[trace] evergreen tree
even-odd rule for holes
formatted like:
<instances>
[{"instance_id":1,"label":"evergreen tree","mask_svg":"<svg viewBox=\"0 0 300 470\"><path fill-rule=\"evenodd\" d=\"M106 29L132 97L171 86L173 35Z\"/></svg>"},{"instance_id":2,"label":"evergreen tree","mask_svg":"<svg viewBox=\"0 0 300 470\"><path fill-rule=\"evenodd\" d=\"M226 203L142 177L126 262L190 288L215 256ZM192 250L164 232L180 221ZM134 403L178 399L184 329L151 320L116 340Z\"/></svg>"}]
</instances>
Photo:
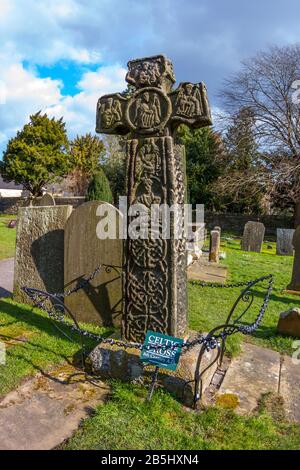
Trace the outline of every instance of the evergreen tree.
<instances>
[{"instance_id":1,"label":"evergreen tree","mask_svg":"<svg viewBox=\"0 0 300 470\"><path fill-rule=\"evenodd\" d=\"M113 198L109 182L103 171L101 169L95 174L94 174L88 187L86 197L86 201L92 201L97 200L106 202L111 203L113 202Z\"/></svg>"},{"instance_id":2,"label":"evergreen tree","mask_svg":"<svg viewBox=\"0 0 300 470\"><path fill-rule=\"evenodd\" d=\"M40 196L42 193L42 188L47 184L55 182L58 178L66 175L71 167L71 161L69 151L69 145L65 125L62 119L49 118L46 114L42 115L40 111L30 117L29 123L25 125L21 131L18 131L16 136L9 141L7 148L3 156L3 160L0 164L0 171L1 175L5 181L13 181L17 184L20 184L34 196Z\"/></svg>"},{"instance_id":3,"label":"evergreen tree","mask_svg":"<svg viewBox=\"0 0 300 470\"><path fill-rule=\"evenodd\" d=\"M92 176L98 172L101 167L101 164L104 158L105 152L105 147L101 139L89 133L83 136L77 136L74 140L70 142L71 152L72 171L68 175L67 183L68 189L77 195L85 195L87 188Z\"/></svg>"}]
</instances>

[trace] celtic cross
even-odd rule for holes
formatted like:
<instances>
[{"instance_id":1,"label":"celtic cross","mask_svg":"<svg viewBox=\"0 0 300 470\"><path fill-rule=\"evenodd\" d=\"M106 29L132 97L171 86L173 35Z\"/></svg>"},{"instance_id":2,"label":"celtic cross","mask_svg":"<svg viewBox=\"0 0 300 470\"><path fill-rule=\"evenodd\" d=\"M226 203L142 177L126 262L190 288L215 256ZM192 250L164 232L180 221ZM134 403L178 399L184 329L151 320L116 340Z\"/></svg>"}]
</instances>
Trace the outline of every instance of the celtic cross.
<instances>
[{"instance_id":1,"label":"celtic cross","mask_svg":"<svg viewBox=\"0 0 300 470\"><path fill-rule=\"evenodd\" d=\"M174 144L173 135L179 125L183 123L193 128L211 125L211 114L204 83L181 83L176 90L172 90L175 78L171 61L163 55L129 61L126 80L134 90L129 96L119 93L102 96L97 102L96 132L101 133L127 135L127 179L128 207L138 202L150 209L151 204L183 205L185 201L185 172L182 154ZM185 237L175 237L175 220L171 218L170 225L170 238L148 236L146 239L127 239L125 250L125 266L122 329L122 336L128 340L142 342L148 329L174 336L183 336L187 326L186 257Z\"/></svg>"}]
</instances>

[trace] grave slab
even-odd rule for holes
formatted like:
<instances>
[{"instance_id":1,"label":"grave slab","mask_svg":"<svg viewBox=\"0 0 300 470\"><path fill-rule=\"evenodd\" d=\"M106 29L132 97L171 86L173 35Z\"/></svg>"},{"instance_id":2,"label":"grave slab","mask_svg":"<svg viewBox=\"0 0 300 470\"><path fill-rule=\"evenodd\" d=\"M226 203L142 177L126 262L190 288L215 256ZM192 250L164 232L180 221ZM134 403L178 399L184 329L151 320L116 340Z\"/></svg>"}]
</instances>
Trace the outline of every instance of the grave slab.
<instances>
[{"instance_id":1,"label":"grave slab","mask_svg":"<svg viewBox=\"0 0 300 470\"><path fill-rule=\"evenodd\" d=\"M235 395L238 399L238 405L235 411L241 414L246 414L254 412L257 407L261 395L269 392L278 393L280 370L280 354L270 349L262 348L252 344L246 343L242 343L242 352L238 357L233 359L226 374L223 382L217 395L218 399L224 395Z\"/></svg>"},{"instance_id":2,"label":"grave slab","mask_svg":"<svg viewBox=\"0 0 300 470\"><path fill-rule=\"evenodd\" d=\"M283 397L284 401L285 412L288 419L295 422L300 422L300 392L299 394L300 386L300 361L292 358L288 356L284 356L284 360L282 366L281 372L280 389L280 393Z\"/></svg>"},{"instance_id":3,"label":"grave slab","mask_svg":"<svg viewBox=\"0 0 300 470\"><path fill-rule=\"evenodd\" d=\"M109 386L99 381L94 383L87 381L85 375L72 367L63 366L46 376L39 374L6 396L0 403L0 450L51 450L70 437L80 424L81 420L89 416L91 411L95 406L104 402L109 392Z\"/></svg>"},{"instance_id":4,"label":"grave slab","mask_svg":"<svg viewBox=\"0 0 300 470\"><path fill-rule=\"evenodd\" d=\"M204 254L200 259L201 260L195 261L189 265L187 272L188 278L190 280L199 280L205 282L211 282L223 284L225 283L228 275L228 267L214 263L210 263Z\"/></svg>"}]
</instances>

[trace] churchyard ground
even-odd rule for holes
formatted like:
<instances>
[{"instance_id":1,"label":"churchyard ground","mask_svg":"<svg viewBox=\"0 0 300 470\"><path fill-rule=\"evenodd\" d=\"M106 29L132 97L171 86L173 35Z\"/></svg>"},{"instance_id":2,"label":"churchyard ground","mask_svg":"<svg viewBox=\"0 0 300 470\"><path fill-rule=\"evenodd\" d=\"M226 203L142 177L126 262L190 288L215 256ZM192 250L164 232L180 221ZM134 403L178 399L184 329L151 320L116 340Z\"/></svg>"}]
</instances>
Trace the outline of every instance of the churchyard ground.
<instances>
[{"instance_id":1,"label":"churchyard ground","mask_svg":"<svg viewBox=\"0 0 300 470\"><path fill-rule=\"evenodd\" d=\"M194 413L185 409L170 395L162 390L157 390L150 405L144 402L146 391L144 387L122 384L113 380L111 398L103 405L98 407L93 417L85 421L83 427L61 448L68 449L233 449L295 449L300 447L300 431L299 426L288 424L280 418L274 416L262 405L255 415L248 418L236 415L232 410L218 407L207 409L200 413ZM48 371L61 364L76 363L79 359L80 346L79 339L74 343L60 335L44 313L16 303L9 299L1 299L0 304L0 341L7 343L7 363L5 367L1 366L0 397L14 389L27 377L35 374L40 371ZM271 348L283 353L291 354L293 339L276 334L276 326L279 313L299 304L300 298L285 294L283 290L289 282L292 268L292 257L275 256L275 243L269 242L265 243L261 254L240 251L240 240L223 233L222 242L222 250L226 252L226 259L221 261L228 266L230 274L229 282L246 281L272 272L275 277L274 290L263 323L252 337L235 336L229 340L227 353L233 355L238 355L240 342L246 340ZM207 331L224 320L240 289L215 289L205 288L189 283L189 318L191 328L200 331ZM12 256L14 244L14 229L7 236L5 226L1 234L1 242L9 239L7 255ZM261 303L262 294L258 289L253 307ZM89 329L102 333L110 331L85 325ZM95 345L91 341L90 348Z\"/></svg>"}]
</instances>

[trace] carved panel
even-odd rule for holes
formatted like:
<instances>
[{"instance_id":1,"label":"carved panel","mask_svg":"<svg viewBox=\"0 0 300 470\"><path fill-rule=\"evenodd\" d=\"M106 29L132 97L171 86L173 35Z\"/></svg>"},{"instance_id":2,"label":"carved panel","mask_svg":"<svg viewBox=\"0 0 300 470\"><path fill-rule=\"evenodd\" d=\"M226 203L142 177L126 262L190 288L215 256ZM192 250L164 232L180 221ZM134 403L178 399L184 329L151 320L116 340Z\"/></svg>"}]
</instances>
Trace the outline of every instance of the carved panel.
<instances>
[{"instance_id":1,"label":"carved panel","mask_svg":"<svg viewBox=\"0 0 300 470\"><path fill-rule=\"evenodd\" d=\"M96 132L113 134L114 133L120 134L124 134L128 132L128 130L125 126L125 121L124 117L125 111L125 106L128 100L119 94L112 94L103 96L98 100L97 107L96 128Z\"/></svg>"},{"instance_id":2,"label":"carved panel","mask_svg":"<svg viewBox=\"0 0 300 470\"><path fill-rule=\"evenodd\" d=\"M173 111L171 120L178 125L182 122L193 126L194 127L200 127L212 124L211 118L210 109L207 97L206 88L203 83L199 83L195 84L186 82L180 84L177 89L169 94L172 102L172 107Z\"/></svg>"},{"instance_id":3,"label":"carved panel","mask_svg":"<svg viewBox=\"0 0 300 470\"><path fill-rule=\"evenodd\" d=\"M164 128L171 114L171 103L167 95L157 88L146 87L136 92L129 102L127 107L126 114L128 125L131 129L141 134L148 134L156 132Z\"/></svg>"},{"instance_id":4,"label":"carved panel","mask_svg":"<svg viewBox=\"0 0 300 470\"><path fill-rule=\"evenodd\" d=\"M160 55L134 60L128 62L128 72L126 76L126 81L137 88L148 87L158 87L166 89L164 90L169 90L175 81L173 66L170 60L163 55Z\"/></svg>"},{"instance_id":5,"label":"carved panel","mask_svg":"<svg viewBox=\"0 0 300 470\"><path fill-rule=\"evenodd\" d=\"M186 296L185 292L186 266L185 240L174 240L175 222L171 217L170 239L165 239L162 235L162 214L160 214L158 232L151 231L150 218L148 235L147 239L127 239L127 267L125 283L125 299L123 323L123 333L126 338L133 341L143 341L148 329L175 335L182 335L186 327ZM128 173L129 195L129 205L137 203L144 205L145 209L150 211L151 204L167 204L171 206L176 203L184 204L184 180L180 164L176 159L173 147L173 139L169 137L157 137L130 141L128 147L129 169ZM132 222L133 218L129 216L128 223Z\"/></svg>"}]
</instances>

